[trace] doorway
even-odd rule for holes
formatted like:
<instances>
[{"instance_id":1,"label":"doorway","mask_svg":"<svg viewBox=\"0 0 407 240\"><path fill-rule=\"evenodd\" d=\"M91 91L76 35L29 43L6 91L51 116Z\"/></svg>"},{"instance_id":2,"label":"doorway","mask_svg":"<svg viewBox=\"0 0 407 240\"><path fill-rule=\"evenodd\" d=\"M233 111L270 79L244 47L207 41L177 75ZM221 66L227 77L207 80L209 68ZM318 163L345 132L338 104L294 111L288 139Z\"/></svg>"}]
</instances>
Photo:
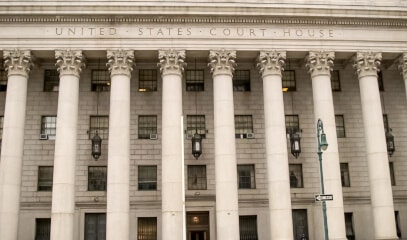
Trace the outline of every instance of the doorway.
<instances>
[{"instance_id":1,"label":"doorway","mask_svg":"<svg viewBox=\"0 0 407 240\"><path fill-rule=\"evenodd\" d=\"M209 223L209 212L187 212L187 236L188 240L210 240Z\"/></svg>"}]
</instances>

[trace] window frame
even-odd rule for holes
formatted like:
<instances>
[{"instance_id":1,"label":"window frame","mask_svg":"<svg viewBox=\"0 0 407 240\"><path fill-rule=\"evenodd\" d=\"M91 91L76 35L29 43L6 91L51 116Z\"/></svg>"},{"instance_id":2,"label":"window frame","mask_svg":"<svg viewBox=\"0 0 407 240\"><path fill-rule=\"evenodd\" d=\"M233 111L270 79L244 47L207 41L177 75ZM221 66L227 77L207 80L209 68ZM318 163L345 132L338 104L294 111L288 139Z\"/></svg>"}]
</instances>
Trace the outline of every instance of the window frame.
<instances>
[{"instance_id":1,"label":"window frame","mask_svg":"<svg viewBox=\"0 0 407 240\"><path fill-rule=\"evenodd\" d=\"M295 70L287 70L289 69L282 71L282 86L283 92L294 91L296 91L296 75Z\"/></svg>"},{"instance_id":2,"label":"window frame","mask_svg":"<svg viewBox=\"0 0 407 240\"><path fill-rule=\"evenodd\" d=\"M251 74L250 70L235 70L232 80L233 84L233 91L236 92L250 92L251 90Z\"/></svg>"},{"instance_id":3,"label":"window frame","mask_svg":"<svg viewBox=\"0 0 407 240\"><path fill-rule=\"evenodd\" d=\"M4 92L7 91L8 80L7 71L4 69L0 69L0 92Z\"/></svg>"},{"instance_id":4,"label":"window frame","mask_svg":"<svg viewBox=\"0 0 407 240\"><path fill-rule=\"evenodd\" d=\"M37 181L37 191L40 192L52 192L53 186L53 166L38 166ZM45 176L42 174L46 174Z\"/></svg>"},{"instance_id":5,"label":"window frame","mask_svg":"<svg viewBox=\"0 0 407 240\"><path fill-rule=\"evenodd\" d=\"M256 189L256 181L255 164L238 164L237 167L237 175L238 189ZM243 173L245 170L246 174L244 175L240 174ZM246 168L248 169L243 169Z\"/></svg>"},{"instance_id":6,"label":"window frame","mask_svg":"<svg viewBox=\"0 0 407 240\"><path fill-rule=\"evenodd\" d=\"M254 133L253 126L253 116L251 115L236 115L234 116L235 130L235 138L250 138L249 136Z\"/></svg>"},{"instance_id":7,"label":"window frame","mask_svg":"<svg viewBox=\"0 0 407 240\"><path fill-rule=\"evenodd\" d=\"M107 115L90 115L89 120L89 139L92 139L95 135L95 134L97 130L98 132L99 137L103 140L107 140L109 135L109 116ZM99 126L93 126L94 121L96 121L96 124Z\"/></svg>"},{"instance_id":8,"label":"window frame","mask_svg":"<svg viewBox=\"0 0 407 240\"><path fill-rule=\"evenodd\" d=\"M87 191L94 191L92 192L99 191L107 191L107 166L88 166L88 182ZM92 170L102 170L102 171L98 173L91 171Z\"/></svg>"},{"instance_id":9,"label":"window frame","mask_svg":"<svg viewBox=\"0 0 407 240\"><path fill-rule=\"evenodd\" d=\"M396 186L396 181L394 167L394 162L389 162L389 168L390 174L391 186Z\"/></svg>"},{"instance_id":10,"label":"window frame","mask_svg":"<svg viewBox=\"0 0 407 240\"><path fill-rule=\"evenodd\" d=\"M55 139L56 135L57 117L56 115L44 115L46 116L41 116L41 134L46 134L48 137L48 139ZM47 119L51 119L51 122L47 122ZM46 127L49 125L51 125L51 127Z\"/></svg>"},{"instance_id":11,"label":"window frame","mask_svg":"<svg viewBox=\"0 0 407 240\"><path fill-rule=\"evenodd\" d=\"M205 79L204 70L200 69L188 69L186 70L185 71L185 83L186 91L190 92L205 91ZM194 73L193 75L190 73ZM196 74L199 73L198 75Z\"/></svg>"},{"instance_id":12,"label":"window frame","mask_svg":"<svg viewBox=\"0 0 407 240\"><path fill-rule=\"evenodd\" d=\"M35 235L34 239L37 240L48 240L50 239L51 227L51 218L36 218L35 221Z\"/></svg>"},{"instance_id":13,"label":"window frame","mask_svg":"<svg viewBox=\"0 0 407 240\"><path fill-rule=\"evenodd\" d=\"M43 83L44 83L43 87L43 91L46 92L58 92L59 90L60 79L60 75L57 69L44 69L44 79Z\"/></svg>"},{"instance_id":14,"label":"window frame","mask_svg":"<svg viewBox=\"0 0 407 240\"><path fill-rule=\"evenodd\" d=\"M158 236L158 230L157 217L138 217L137 220L137 239L150 240L157 240ZM146 231L140 231L143 230L139 227L143 225L144 225ZM143 221L147 221L143 223L142 224ZM152 225L148 225L151 224L152 222Z\"/></svg>"},{"instance_id":15,"label":"window frame","mask_svg":"<svg viewBox=\"0 0 407 240\"><path fill-rule=\"evenodd\" d=\"M289 164L289 168L290 184L290 188L293 189L300 188L304 188L303 173L303 169L302 164ZM297 184L295 184L293 183L294 177L297 182ZM299 173L299 177L298 174L295 173ZM296 168L298 169L293 169Z\"/></svg>"},{"instance_id":16,"label":"window frame","mask_svg":"<svg viewBox=\"0 0 407 240\"><path fill-rule=\"evenodd\" d=\"M188 182L188 190L207 190L207 174L206 165L189 165L187 166ZM196 181L196 185L192 183ZM195 175L192 174L196 173L195 174ZM196 187L193 186L197 185L196 186Z\"/></svg>"},{"instance_id":17,"label":"window frame","mask_svg":"<svg viewBox=\"0 0 407 240\"><path fill-rule=\"evenodd\" d=\"M138 91L139 92L156 92L158 88L158 74L157 69L139 69L139 79L138 84L139 82Z\"/></svg>"},{"instance_id":18,"label":"window frame","mask_svg":"<svg viewBox=\"0 0 407 240\"><path fill-rule=\"evenodd\" d=\"M4 116L2 115L0 115L0 140L2 140L3 129L4 121Z\"/></svg>"},{"instance_id":19,"label":"window frame","mask_svg":"<svg viewBox=\"0 0 407 240\"><path fill-rule=\"evenodd\" d=\"M138 139L151 139L151 134L157 134L157 130L158 120L157 115L139 115L138 118ZM154 119L151 121L147 121L143 122L143 120L147 120L147 118Z\"/></svg>"},{"instance_id":20,"label":"window frame","mask_svg":"<svg viewBox=\"0 0 407 240\"><path fill-rule=\"evenodd\" d=\"M354 228L353 213L351 212L346 212L344 213L345 217L345 228L346 236L348 240L355 240L355 233ZM350 231L348 231L348 226L350 226Z\"/></svg>"},{"instance_id":21,"label":"window frame","mask_svg":"<svg viewBox=\"0 0 407 240\"><path fill-rule=\"evenodd\" d=\"M331 73L331 85L332 91L337 92L341 91L340 75L340 71L338 70L333 70Z\"/></svg>"},{"instance_id":22,"label":"window frame","mask_svg":"<svg viewBox=\"0 0 407 240\"><path fill-rule=\"evenodd\" d=\"M309 239L309 234L308 217L308 213L307 209L292 209L293 230L293 234L295 239L300 239L302 234L305 234L306 239ZM297 217L300 217L304 219L297 219ZM301 230L302 228L302 232ZM305 229L305 233L304 231Z\"/></svg>"},{"instance_id":23,"label":"window frame","mask_svg":"<svg viewBox=\"0 0 407 240\"><path fill-rule=\"evenodd\" d=\"M341 182L342 187L347 187L347 188L351 187L351 181L350 176L349 163L340 163Z\"/></svg>"},{"instance_id":24,"label":"window frame","mask_svg":"<svg viewBox=\"0 0 407 240\"><path fill-rule=\"evenodd\" d=\"M103 239L104 240L106 239L106 224L107 226L106 217L106 213L92 212L88 212L90 213L85 213L84 220L84 240L89 240L87 235L89 230L89 225L91 224L87 222L91 220L89 219L92 217L97 218L92 220L96 220L95 227L95 229L96 239L99 240ZM101 239L99 239L99 233L102 233ZM99 227L102 227L101 231L100 231Z\"/></svg>"},{"instance_id":25,"label":"window frame","mask_svg":"<svg viewBox=\"0 0 407 240\"><path fill-rule=\"evenodd\" d=\"M94 92L108 92L110 91L111 79L110 74L108 69L92 69L91 74L91 91Z\"/></svg>"},{"instance_id":26,"label":"window frame","mask_svg":"<svg viewBox=\"0 0 407 240\"><path fill-rule=\"evenodd\" d=\"M188 138L189 135L191 139L193 135L194 135L196 131L202 138L206 138L206 120L205 115L187 115L187 126L186 133Z\"/></svg>"},{"instance_id":27,"label":"window frame","mask_svg":"<svg viewBox=\"0 0 407 240\"><path fill-rule=\"evenodd\" d=\"M335 115L335 122L336 128L337 138L346 138L346 131L345 124L344 115Z\"/></svg>"},{"instance_id":28,"label":"window frame","mask_svg":"<svg viewBox=\"0 0 407 240\"><path fill-rule=\"evenodd\" d=\"M239 239L242 240L258 240L258 226L257 215L240 215L239 218Z\"/></svg>"},{"instance_id":29,"label":"window frame","mask_svg":"<svg viewBox=\"0 0 407 240\"><path fill-rule=\"evenodd\" d=\"M138 191L157 191L158 184L158 180L157 171L158 170L157 165L139 165L138 168ZM155 176L149 176L141 180L143 168L144 169L148 169L149 168L154 169Z\"/></svg>"},{"instance_id":30,"label":"window frame","mask_svg":"<svg viewBox=\"0 0 407 240\"><path fill-rule=\"evenodd\" d=\"M381 92L385 90L384 87L384 83L383 79L384 80L382 71L379 68L379 71L377 71L377 78L379 90Z\"/></svg>"},{"instance_id":31,"label":"window frame","mask_svg":"<svg viewBox=\"0 0 407 240\"><path fill-rule=\"evenodd\" d=\"M292 114L290 115L285 115L285 122L286 132L288 135L291 131L296 132L300 132L300 128L299 115L297 114Z\"/></svg>"}]
</instances>

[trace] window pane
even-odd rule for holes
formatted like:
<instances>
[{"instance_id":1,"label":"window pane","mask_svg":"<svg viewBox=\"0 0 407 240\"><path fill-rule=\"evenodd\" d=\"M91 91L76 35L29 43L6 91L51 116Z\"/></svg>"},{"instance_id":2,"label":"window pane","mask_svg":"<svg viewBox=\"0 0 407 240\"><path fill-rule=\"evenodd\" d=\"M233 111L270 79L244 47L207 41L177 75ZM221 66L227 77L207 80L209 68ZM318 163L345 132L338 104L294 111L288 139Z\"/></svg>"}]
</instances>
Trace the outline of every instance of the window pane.
<instances>
[{"instance_id":1,"label":"window pane","mask_svg":"<svg viewBox=\"0 0 407 240\"><path fill-rule=\"evenodd\" d=\"M254 165L239 165L237 166L238 176L238 183L239 189L254 189L255 187L255 170Z\"/></svg>"},{"instance_id":2,"label":"window pane","mask_svg":"<svg viewBox=\"0 0 407 240\"><path fill-rule=\"evenodd\" d=\"M50 70L45 70L44 75L44 91L58 91L59 89L59 74L57 70L56 69L52 69Z\"/></svg>"},{"instance_id":3,"label":"window pane","mask_svg":"<svg viewBox=\"0 0 407 240\"><path fill-rule=\"evenodd\" d=\"M46 134L49 136L55 136L56 134L56 125L57 117L55 116L44 116L42 117L41 128L41 134Z\"/></svg>"},{"instance_id":4,"label":"window pane","mask_svg":"<svg viewBox=\"0 0 407 240\"><path fill-rule=\"evenodd\" d=\"M0 69L0 91L6 91L7 89L7 79L8 81L7 73L4 69Z\"/></svg>"},{"instance_id":5,"label":"window pane","mask_svg":"<svg viewBox=\"0 0 407 240\"><path fill-rule=\"evenodd\" d=\"M402 237L400 225L400 220L399 211L395 211L395 215L396 229L398 238L401 239Z\"/></svg>"},{"instance_id":6,"label":"window pane","mask_svg":"<svg viewBox=\"0 0 407 240\"><path fill-rule=\"evenodd\" d=\"M206 115L187 115L187 133L188 135L193 136L195 133L196 132L202 136L202 138L205 138L206 136L205 116Z\"/></svg>"},{"instance_id":7,"label":"window pane","mask_svg":"<svg viewBox=\"0 0 407 240\"><path fill-rule=\"evenodd\" d=\"M391 129L389 129L388 118L387 114L383 114L383 120L384 128L385 132L387 132Z\"/></svg>"},{"instance_id":8,"label":"window pane","mask_svg":"<svg viewBox=\"0 0 407 240\"><path fill-rule=\"evenodd\" d=\"M51 219L49 218L37 218L36 221L36 227L35 236L35 240L50 240L50 235Z\"/></svg>"},{"instance_id":9,"label":"window pane","mask_svg":"<svg viewBox=\"0 0 407 240\"><path fill-rule=\"evenodd\" d=\"M138 129L138 138L141 139L150 139L150 134L157 134L157 116L150 115L148 115L143 116L139 116L138 123L139 124Z\"/></svg>"},{"instance_id":10,"label":"window pane","mask_svg":"<svg viewBox=\"0 0 407 240\"><path fill-rule=\"evenodd\" d=\"M301 239L302 237L306 237L306 239L309 239L308 232L307 214L307 210L305 209L293 209L292 212L293 225L294 239Z\"/></svg>"},{"instance_id":11,"label":"window pane","mask_svg":"<svg viewBox=\"0 0 407 240\"><path fill-rule=\"evenodd\" d=\"M139 72L139 87L138 91L140 92L153 91L157 91L157 70L155 69L140 69Z\"/></svg>"},{"instance_id":12,"label":"window pane","mask_svg":"<svg viewBox=\"0 0 407 240\"><path fill-rule=\"evenodd\" d=\"M186 91L204 91L204 70L187 70L185 71L186 81Z\"/></svg>"},{"instance_id":13,"label":"window pane","mask_svg":"<svg viewBox=\"0 0 407 240\"><path fill-rule=\"evenodd\" d=\"M138 235L137 240L157 240L157 218L155 217L140 217L142 218L138 218Z\"/></svg>"},{"instance_id":14,"label":"window pane","mask_svg":"<svg viewBox=\"0 0 407 240\"><path fill-rule=\"evenodd\" d=\"M157 188L157 166L139 166L138 169L138 190L156 190Z\"/></svg>"},{"instance_id":15,"label":"window pane","mask_svg":"<svg viewBox=\"0 0 407 240\"><path fill-rule=\"evenodd\" d=\"M394 186L396 185L394 170L394 164L393 162L389 162L390 175L391 181L391 185Z\"/></svg>"},{"instance_id":16,"label":"window pane","mask_svg":"<svg viewBox=\"0 0 407 240\"><path fill-rule=\"evenodd\" d=\"M340 83L340 79L339 70L333 70L331 73L331 87L333 91L340 91L341 89Z\"/></svg>"},{"instance_id":17,"label":"window pane","mask_svg":"<svg viewBox=\"0 0 407 240\"><path fill-rule=\"evenodd\" d=\"M106 191L107 173L107 167L105 166L89 166L88 169L88 191Z\"/></svg>"},{"instance_id":18,"label":"window pane","mask_svg":"<svg viewBox=\"0 0 407 240\"><path fill-rule=\"evenodd\" d=\"M189 166L188 167L188 189L191 190L204 190L207 188L206 181L206 166L204 165L191 165Z\"/></svg>"},{"instance_id":19,"label":"window pane","mask_svg":"<svg viewBox=\"0 0 407 240\"><path fill-rule=\"evenodd\" d=\"M294 132L298 132L300 131L299 122L299 116L297 115L285 115L285 119L286 131L287 133Z\"/></svg>"},{"instance_id":20,"label":"window pane","mask_svg":"<svg viewBox=\"0 0 407 240\"><path fill-rule=\"evenodd\" d=\"M290 187L293 188L303 188L303 182L302 165L300 164L289 164L290 178Z\"/></svg>"},{"instance_id":21,"label":"window pane","mask_svg":"<svg viewBox=\"0 0 407 240\"><path fill-rule=\"evenodd\" d=\"M239 216L239 224L240 236L240 240L256 240L258 239L257 228L257 216L255 215L253 216Z\"/></svg>"},{"instance_id":22,"label":"window pane","mask_svg":"<svg viewBox=\"0 0 407 240\"><path fill-rule=\"evenodd\" d=\"M53 179L53 166L39 166L38 169L38 181L37 190L40 191L52 191Z\"/></svg>"},{"instance_id":23,"label":"window pane","mask_svg":"<svg viewBox=\"0 0 407 240\"><path fill-rule=\"evenodd\" d=\"M94 69L93 71L92 69L91 84L91 90L94 91L101 91L99 92L106 91L110 91L110 85L111 81L109 71L106 69Z\"/></svg>"},{"instance_id":24,"label":"window pane","mask_svg":"<svg viewBox=\"0 0 407 240\"><path fill-rule=\"evenodd\" d=\"M295 91L296 89L295 71L293 70L284 70L282 73L282 85L283 91Z\"/></svg>"},{"instance_id":25,"label":"window pane","mask_svg":"<svg viewBox=\"0 0 407 240\"><path fill-rule=\"evenodd\" d=\"M340 163L341 179L342 187L350 187L350 181L349 172L349 168L348 163Z\"/></svg>"},{"instance_id":26,"label":"window pane","mask_svg":"<svg viewBox=\"0 0 407 240\"><path fill-rule=\"evenodd\" d=\"M101 139L108 139L109 127L109 117L107 116L90 116L90 122L89 139L92 139L97 131L98 131L98 134Z\"/></svg>"},{"instance_id":27,"label":"window pane","mask_svg":"<svg viewBox=\"0 0 407 240\"><path fill-rule=\"evenodd\" d=\"M106 240L106 214L104 213L86 213L85 216L85 240Z\"/></svg>"},{"instance_id":28,"label":"window pane","mask_svg":"<svg viewBox=\"0 0 407 240\"><path fill-rule=\"evenodd\" d=\"M337 136L338 138L342 138L346 137L345 130L344 120L344 116L342 115L335 115L336 128Z\"/></svg>"},{"instance_id":29,"label":"window pane","mask_svg":"<svg viewBox=\"0 0 407 240\"><path fill-rule=\"evenodd\" d=\"M384 91L384 89L383 76L382 71L378 71L377 73L378 77L378 81L379 91Z\"/></svg>"},{"instance_id":30,"label":"window pane","mask_svg":"<svg viewBox=\"0 0 407 240\"><path fill-rule=\"evenodd\" d=\"M253 120L251 115L235 115L235 137L238 138L248 138L248 136L247 134L253 133Z\"/></svg>"},{"instance_id":31,"label":"window pane","mask_svg":"<svg viewBox=\"0 0 407 240\"><path fill-rule=\"evenodd\" d=\"M353 225L353 213L345 213L345 222L346 232L346 236L348 240L355 240L355 235Z\"/></svg>"},{"instance_id":32,"label":"window pane","mask_svg":"<svg viewBox=\"0 0 407 240\"><path fill-rule=\"evenodd\" d=\"M250 91L250 70L236 70L233 75L233 90L236 91Z\"/></svg>"}]
</instances>

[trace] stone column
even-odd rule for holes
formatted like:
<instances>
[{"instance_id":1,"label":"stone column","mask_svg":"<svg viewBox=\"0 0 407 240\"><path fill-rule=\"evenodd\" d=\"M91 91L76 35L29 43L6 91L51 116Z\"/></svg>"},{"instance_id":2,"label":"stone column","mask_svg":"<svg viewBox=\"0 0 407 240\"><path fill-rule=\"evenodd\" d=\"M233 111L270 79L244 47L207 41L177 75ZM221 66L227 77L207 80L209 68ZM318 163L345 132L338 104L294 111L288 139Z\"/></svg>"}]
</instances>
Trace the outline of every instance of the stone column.
<instances>
[{"instance_id":1,"label":"stone column","mask_svg":"<svg viewBox=\"0 0 407 240\"><path fill-rule=\"evenodd\" d=\"M406 96L407 94L407 53L403 53L403 54L399 59L399 69L400 69L404 80L406 92Z\"/></svg>"},{"instance_id":2,"label":"stone column","mask_svg":"<svg viewBox=\"0 0 407 240\"><path fill-rule=\"evenodd\" d=\"M359 81L364 128L366 156L368 162L369 178L373 216L375 239L397 239L394 211L392 191L385 135L377 75L378 68L381 62L382 57L381 53L362 52L358 52L356 57L354 66L357 71Z\"/></svg>"},{"instance_id":3,"label":"stone column","mask_svg":"<svg viewBox=\"0 0 407 240\"><path fill-rule=\"evenodd\" d=\"M51 240L74 240L74 235L75 193L76 156L77 138L78 103L79 101L79 80L81 71L84 66L82 51L78 50L56 50L55 54L56 62L60 76L58 103L55 149L52 200L52 216Z\"/></svg>"},{"instance_id":4,"label":"stone column","mask_svg":"<svg viewBox=\"0 0 407 240\"><path fill-rule=\"evenodd\" d=\"M1 153L0 176L0 239L5 240L17 240L18 226L20 203L20 194L22 170L23 152L25 119L26 113L27 82L32 65L32 56L30 50L5 50L3 53L5 68L8 73L8 86L6 96Z\"/></svg>"},{"instance_id":5,"label":"stone column","mask_svg":"<svg viewBox=\"0 0 407 240\"><path fill-rule=\"evenodd\" d=\"M185 51L167 50L159 50L160 69L162 74L163 87L162 108L162 232L163 240L183 239L183 234L186 234L183 229L183 210L182 177L182 148L184 147L181 142L181 129L182 103L182 74L185 65L184 61L185 57Z\"/></svg>"},{"instance_id":6,"label":"stone column","mask_svg":"<svg viewBox=\"0 0 407 240\"><path fill-rule=\"evenodd\" d=\"M117 239L129 240L129 223L130 219L129 210L130 206L129 199L130 152L130 81L132 69L134 62L134 52L130 50L107 50L108 65L111 76L110 111L109 118L108 162L107 193L107 209L106 240L119 240Z\"/></svg>"},{"instance_id":7,"label":"stone column","mask_svg":"<svg viewBox=\"0 0 407 240\"><path fill-rule=\"evenodd\" d=\"M335 116L332 93L331 82L330 78L334 59L334 52L324 51L311 51L307 58L307 66L312 79L313 101L314 107L315 131L317 122L319 118L323 121L324 128L329 146L327 150L323 152L323 167L325 192L334 196L334 201L326 201L327 209L327 215L329 235L329 239L334 240L346 240L346 235L344 213L342 188L338 147L336 129ZM317 159L317 154L314 155Z\"/></svg>"},{"instance_id":8,"label":"stone column","mask_svg":"<svg viewBox=\"0 0 407 240\"><path fill-rule=\"evenodd\" d=\"M209 56L211 72L213 74L214 100L214 120L215 164L216 196L216 209L217 239L222 239L235 240L239 239L239 222L238 205L236 151L235 140L234 111L232 78L235 64L236 51L231 51L221 50L219 51L211 51Z\"/></svg>"},{"instance_id":9,"label":"stone column","mask_svg":"<svg viewBox=\"0 0 407 240\"><path fill-rule=\"evenodd\" d=\"M268 190L269 204L270 226L269 231L270 239L293 239L292 212L288 160L286 133L285 121L284 104L282 88L282 75L283 67L286 57L286 52L268 51L261 51L259 57L259 65L263 81L264 111L265 124L266 152L268 179Z\"/></svg>"}]
</instances>

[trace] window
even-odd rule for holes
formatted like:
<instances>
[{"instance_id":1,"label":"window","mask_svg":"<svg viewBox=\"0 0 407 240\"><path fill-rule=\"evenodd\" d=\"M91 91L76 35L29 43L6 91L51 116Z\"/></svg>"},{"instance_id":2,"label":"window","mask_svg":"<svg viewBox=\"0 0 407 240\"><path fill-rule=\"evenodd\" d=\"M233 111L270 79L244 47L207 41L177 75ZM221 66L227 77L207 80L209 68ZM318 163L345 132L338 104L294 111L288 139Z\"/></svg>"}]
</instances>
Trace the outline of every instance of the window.
<instances>
[{"instance_id":1,"label":"window","mask_svg":"<svg viewBox=\"0 0 407 240\"><path fill-rule=\"evenodd\" d=\"M396 185L395 176L394 170L394 166L393 162L389 162L390 175L391 185L394 186Z\"/></svg>"},{"instance_id":2,"label":"window","mask_svg":"<svg viewBox=\"0 0 407 240\"><path fill-rule=\"evenodd\" d=\"M303 182L302 165L300 164L289 164L290 180L290 187L293 188L302 188L304 187Z\"/></svg>"},{"instance_id":3,"label":"window","mask_svg":"<svg viewBox=\"0 0 407 240\"><path fill-rule=\"evenodd\" d=\"M289 91L296 91L296 84L295 71L293 70L284 70L282 73L282 87L284 92Z\"/></svg>"},{"instance_id":4,"label":"window","mask_svg":"<svg viewBox=\"0 0 407 240\"><path fill-rule=\"evenodd\" d=\"M56 131L56 125L57 117L55 116L42 116L41 125L41 134L45 134L48 135L48 139L55 139Z\"/></svg>"},{"instance_id":5,"label":"window","mask_svg":"<svg viewBox=\"0 0 407 240\"><path fill-rule=\"evenodd\" d=\"M191 136L191 139L195 132L195 131L203 137L201 138L205 138L206 136L205 116L206 115L187 115L187 136Z\"/></svg>"},{"instance_id":6,"label":"window","mask_svg":"<svg viewBox=\"0 0 407 240\"><path fill-rule=\"evenodd\" d=\"M339 70L333 70L331 73L331 85L332 91L341 91L340 81L340 77Z\"/></svg>"},{"instance_id":7,"label":"window","mask_svg":"<svg viewBox=\"0 0 407 240\"><path fill-rule=\"evenodd\" d=\"M252 138L253 132L253 123L252 116L250 115L235 115L235 137L238 138Z\"/></svg>"},{"instance_id":8,"label":"window","mask_svg":"<svg viewBox=\"0 0 407 240\"><path fill-rule=\"evenodd\" d=\"M233 75L233 90L236 91L250 91L250 70L236 70Z\"/></svg>"},{"instance_id":9,"label":"window","mask_svg":"<svg viewBox=\"0 0 407 240\"><path fill-rule=\"evenodd\" d=\"M188 168L188 190L206 190L207 188L206 175L206 166L204 165L189 165Z\"/></svg>"},{"instance_id":10,"label":"window","mask_svg":"<svg viewBox=\"0 0 407 240\"><path fill-rule=\"evenodd\" d=\"M308 231L307 214L307 210L305 209L293 209L292 211L293 227L294 239L300 239L303 237L304 237L309 240Z\"/></svg>"},{"instance_id":11,"label":"window","mask_svg":"<svg viewBox=\"0 0 407 240\"><path fill-rule=\"evenodd\" d=\"M343 187L350 187L350 180L349 167L348 163L340 163L341 180L342 186Z\"/></svg>"},{"instance_id":12,"label":"window","mask_svg":"<svg viewBox=\"0 0 407 240\"><path fill-rule=\"evenodd\" d=\"M40 191L52 191L53 179L53 166L39 166L38 169L38 181L37 190Z\"/></svg>"},{"instance_id":13,"label":"window","mask_svg":"<svg viewBox=\"0 0 407 240\"><path fill-rule=\"evenodd\" d=\"M157 166L139 166L138 169L138 190L157 190Z\"/></svg>"},{"instance_id":14,"label":"window","mask_svg":"<svg viewBox=\"0 0 407 240\"><path fill-rule=\"evenodd\" d=\"M379 70L377 73L378 81L379 91L384 91L384 87L383 78L382 71Z\"/></svg>"},{"instance_id":15,"label":"window","mask_svg":"<svg viewBox=\"0 0 407 240\"><path fill-rule=\"evenodd\" d=\"M239 224L240 236L240 240L258 240L257 225L257 216L255 215L251 216L239 216Z\"/></svg>"},{"instance_id":16,"label":"window","mask_svg":"<svg viewBox=\"0 0 407 240\"><path fill-rule=\"evenodd\" d=\"M151 135L157 134L157 116L153 115L142 115L144 116L139 116L138 121L138 138L141 139L152 139Z\"/></svg>"},{"instance_id":17,"label":"window","mask_svg":"<svg viewBox=\"0 0 407 240\"><path fill-rule=\"evenodd\" d=\"M85 240L106 240L106 214L104 213L85 213Z\"/></svg>"},{"instance_id":18,"label":"window","mask_svg":"<svg viewBox=\"0 0 407 240\"><path fill-rule=\"evenodd\" d=\"M353 213L345 213L345 222L346 234L347 240L355 240L355 234L353 226Z\"/></svg>"},{"instance_id":19,"label":"window","mask_svg":"<svg viewBox=\"0 0 407 240\"><path fill-rule=\"evenodd\" d=\"M337 137L340 138L345 138L346 136L345 132L344 117L343 115L335 115L335 119L336 127Z\"/></svg>"},{"instance_id":20,"label":"window","mask_svg":"<svg viewBox=\"0 0 407 240\"><path fill-rule=\"evenodd\" d=\"M254 189L255 187L255 169L254 165L239 165L237 166L238 176L238 183L239 189Z\"/></svg>"},{"instance_id":21,"label":"window","mask_svg":"<svg viewBox=\"0 0 407 240\"><path fill-rule=\"evenodd\" d=\"M153 91L157 91L157 70L155 69L140 69L139 72L139 86L138 91L141 92Z\"/></svg>"},{"instance_id":22,"label":"window","mask_svg":"<svg viewBox=\"0 0 407 240\"><path fill-rule=\"evenodd\" d=\"M400 220L399 211L395 211L395 215L396 229L398 238L401 239L402 237L400 225Z\"/></svg>"},{"instance_id":23,"label":"window","mask_svg":"<svg viewBox=\"0 0 407 240\"><path fill-rule=\"evenodd\" d=\"M388 118L387 114L383 114L383 120L384 128L385 132L388 132L390 130L388 122Z\"/></svg>"},{"instance_id":24,"label":"window","mask_svg":"<svg viewBox=\"0 0 407 240\"><path fill-rule=\"evenodd\" d=\"M90 122L89 139L92 139L97 131L98 131L98 135L99 135L101 139L108 139L109 127L109 117L107 116L90 116Z\"/></svg>"},{"instance_id":25,"label":"window","mask_svg":"<svg viewBox=\"0 0 407 240\"><path fill-rule=\"evenodd\" d=\"M186 91L204 91L204 70L186 70L185 74L186 78Z\"/></svg>"},{"instance_id":26,"label":"window","mask_svg":"<svg viewBox=\"0 0 407 240\"><path fill-rule=\"evenodd\" d=\"M110 85L111 81L109 71L106 69L94 69L93 71L92 69L91 82L91 90L94 91L101 92L110 91Z\"/></svg>"},{"instance_id":27,"label":"window","mask_svg":"<svg viewBox=\"0 0 407 240\"><path fill-rule=\"evenodd\" d=\"M155 217L142 217L138 218L138 235L137 239L140 240L157 240L157 218Z\"/></svg>"},{"instance_id":28,"label":"window","mask_svg":"<svg viewBox=\"0 0 407 240\"><path fill-rule=\"evenodd\" d=\"M36 217L35 240L50 240L50 236L51 220L50 218L37 218Z\"/></svg>"},{"instance_id":29,"label":"window","mask_svg":"<svg viewBox=\"0 0 407 240\"><path fill-rule=\"evenodd\" d=\"M0 91L6 91L7 89L7 73L4 69L0 69Z\"/></svg>"},{"instance_id":30,"label":"window","mask_svg":"<svg viewBox=\"0 0 407 240\"><path fill-rule=\"evenodd\" d=\"M56 69L53 69L49 70L45 70L44 75L44 91L47 92L58 91L59 89L59 74L57 70Z\"/></svg>"},{"instance_id":31,"label":"window","mask_svg":"<svg viewBox=\"0 0 407 240\"><path fill-rule=\"evenodd\" d=\"M286 132L289 133L292 131L294 132L298 132L300 130L299 123L299 116L297 115L285 115L285 118Z\"/></svg>"},{"instance_id":32,"label":"window","mask_svg":"<svg viewBox=\"0 0 407 240\"><path fill-rule=\"evenodd\" d=\"M0 139L2 139L3 130L4 116L0 116Z\"/></svg>"},{"instance_id":33,"label":"window","mask_svg":"<svg viewBox=\"0 0 407 240\"><path fill-rule=\"evenodd\" d=\"M107 167L105 166L89 166L88 169L88 191L106 191L107 173Z\"/></svg>"}]
</instances>

